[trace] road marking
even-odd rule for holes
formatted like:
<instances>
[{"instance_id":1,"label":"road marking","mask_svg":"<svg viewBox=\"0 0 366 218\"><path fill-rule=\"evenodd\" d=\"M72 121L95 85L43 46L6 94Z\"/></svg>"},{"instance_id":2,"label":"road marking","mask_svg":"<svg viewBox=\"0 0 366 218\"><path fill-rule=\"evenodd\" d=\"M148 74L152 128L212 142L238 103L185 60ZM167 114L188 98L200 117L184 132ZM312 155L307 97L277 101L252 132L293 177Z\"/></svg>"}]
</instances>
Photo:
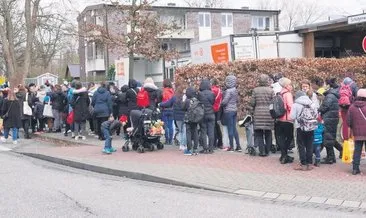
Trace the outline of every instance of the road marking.
<instances>
[{"instance_id":1,"label":"road marking","mask_svg":"<svg viewBox=\"0 0 366 218\"><path fill-rule=\"evenodd\" d=\"M0 144L0 151L10 151L13 149L7 148L9 147L1 146Z\"/></svg>"}]
</instances>

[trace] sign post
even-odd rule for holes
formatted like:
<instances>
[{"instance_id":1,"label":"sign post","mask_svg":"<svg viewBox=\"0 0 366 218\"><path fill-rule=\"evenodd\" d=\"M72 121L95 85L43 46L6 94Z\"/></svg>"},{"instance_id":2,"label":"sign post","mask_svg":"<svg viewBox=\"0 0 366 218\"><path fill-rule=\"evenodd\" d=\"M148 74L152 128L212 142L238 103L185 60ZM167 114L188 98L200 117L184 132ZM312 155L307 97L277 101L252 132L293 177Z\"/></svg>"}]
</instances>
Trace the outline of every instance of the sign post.
<instances>
[{"instance_id":1,"label":"sign post","mask_svg":"<svg viewBox=\"0 0 366 218\"><path fill-rule=\"evenodd\" d=\"M366 35L363 39L362 43L362 47L365 53L366 53Z\"/></svg>"}]
</instances>

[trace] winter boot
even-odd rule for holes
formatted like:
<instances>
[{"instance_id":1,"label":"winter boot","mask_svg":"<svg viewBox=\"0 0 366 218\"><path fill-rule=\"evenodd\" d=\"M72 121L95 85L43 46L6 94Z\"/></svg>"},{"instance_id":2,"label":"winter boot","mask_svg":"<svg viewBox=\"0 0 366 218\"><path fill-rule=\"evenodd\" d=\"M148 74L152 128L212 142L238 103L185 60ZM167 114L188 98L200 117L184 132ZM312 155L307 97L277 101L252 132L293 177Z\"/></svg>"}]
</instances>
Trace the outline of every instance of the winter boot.
<instances>
[{"instance_id":1,"label":"winter boot","mask_svg":"<svg viewBox=\"0 0 366 218\"><path fill-rule=\"evenodd\" d=\"M361 173L359 167L359 165L353 165L353 169L352 174L355 175L360 174Z\"/></svg>"}]
</instances>

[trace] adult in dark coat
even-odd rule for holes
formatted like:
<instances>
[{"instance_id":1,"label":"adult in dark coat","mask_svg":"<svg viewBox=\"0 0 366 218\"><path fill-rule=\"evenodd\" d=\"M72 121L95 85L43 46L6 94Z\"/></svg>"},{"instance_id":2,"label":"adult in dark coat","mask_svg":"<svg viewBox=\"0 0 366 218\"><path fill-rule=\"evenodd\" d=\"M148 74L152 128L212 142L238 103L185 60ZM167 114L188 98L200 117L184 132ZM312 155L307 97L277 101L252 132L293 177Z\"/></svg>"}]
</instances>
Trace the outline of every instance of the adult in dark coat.
<instances>
[{"instance_id":1,"label":"adult in dark coat","mask_svg":"<svg viewBox=\"0 0 366 218\"><path fill-rule=\"evenodd\" d=\"M137 88L137 84L136 80L132 79L130 79L128 85L129 89L127 90L126 94L128 105L128 114L133 110L137 110L139 109L137 105L137 101L136 97L138 92L139 92L139 89Z\"/></svg>"},{"instance_id":2,"label":"adult in dark coat","mask_svg":"<svg viewBox=\"0 0 366 218\"><path fill-rule=\"evenodd\" d=\"M4 137L1 137L1 141L5 142L9 135L9 132L12 127L12 135L13 143L15 144L17 143L18 133L19 128L22 126L22 122L20 114L21 114L21 110L22 106L20 103L20 101L16 100L16 99L13 92L9 91L8 99L4 100L1 110L1 114L3 115L4 118L3 122L4 132ZM6 114L7 114L5 117L4 116Z\"/></svg>"},{"instance_id":3,"label":"adult in dark coat","mask_svg":"<svg viewBox=\"0 0 366 218\"><path fill-rule=\"evenodd\" d=\"M161 102L162 98L161 99L162 94L161 90L159 90L157 86L155 84L152 78L148 77L144 82L143 88L148 92L149 98L150 103L148 109L155 110L158 104Z\"/></svg>"},{"instance_id":4,"label":"adult in dark coat","mask_svg":"<svg viewBox=\"0 0 366 218\"><path fill-rule=\"evenodd\" d=\"M73 97L71 103L74 113L74 128L75 140L81 139L85 140L86 122L90 115L89 114L89 107L90 101L87 90L87 89L81 86L83 85L79 82L78 81L75 85L75 89L76 88L73 92Z\"/></svg>"},{"instance_id":5,"label":"adult in dark coat","mask_svg":"<svg viewBox=\"0 0 366 218\"><path fill-rule=\"evenodd\" d=\"M211 154L213 153L214 145L214 140L215 120L215 116L214 112L213 107L215 100L215 96L213 92L211 90L211 85L210 80L206 79L203 79L200 85L200 90L198 94L198 100L204 105L204 109L205 113L203 120L200 125L201 132L200 136L203 144L203 148L205 148L199 153L207 153ZM207 135L208 137L208 145L207 142Z\"/></svg>"},{"instance_id":6,"label":"adult in dark coat","mask_svg":"<svg viewBox=\"0 0 366 218\"><path fill-rule=\"evenodd\" d=\"M323 102L318 110L321 115L324 122L324 141L323 143L326 148L327 153L327 157L323 161L323 163L328 164L332 164L336 162L334 150L333 146L334 147L341 152L342 148L340 144L336 141L337 132L337 128L339 120L339 107L338 103L339 95L338 86L333 85L330 89L324 93L325 97Z\"/></svg>"},{"instance_id":7,"label":"adult in dark coat","mask_svg":"<svg viewBox=\"0 0 366 218\"><path fill-rule=\"evenodd\" d=\"M128 116L129 114L128 102L127 97L127 93L129 89L129 86L127 85L125 85L121 87L121 91L119 92L116 100L118 107L118 117L124 115Z\"/></svg>"},{"instance_id":8,"label":"adult in dark coat","mask_svg":"<svg viewBox=\"0 0 366 218\"><path fill-rule=\"evenodd\" d=\"M16 94L16 98L17 98L20 104L20 114L22 122L22 126L24 130L24 138L26 139L30 139L29 130L31 120L31 116L29 115L25 115L23 111L23 103L27 98L27 102L30 108L31 106L32 108L32 100L29 94L28 95L28 91L22 84L19 88L19 90Z\"/></svg>"},{"instance_id":9,"label":"adult in dark coat","mask_svg":"<svg viewBox=\"0 0 366 218\"><path fill-rule=\"evenodd\" d=\"M55 132L61 132L62 126L62 122L63 114L67 105L67 98L66 94L62 91L62 89L60 85L55 85L55 92L53 92L50 94L52 105L52 110L54 119L54 123L53 127Z\"/></svg>"},{"instance_id":10,"label":"adult in dark coat","mask_svg":"<svg viewBox=\"0 0 366 218\"><path fill-rule=\"evenodd\" d=\"M274 121L270 114L269 109L270 104L271 104L273 99L274 93L273 89L269 85L269 78L266 74L261 74L259 80L259 86L254 89L252 93L251 105L253 110L254 120L254 139L255 147L259 147L260 156L267 156L271 148L272 142L272 131L274 128Z\"/></svg>"},{"instance_id":11,"label":"adult in dark coat","mask_svg":"<svg viewBox=\"0 0 366 218\"><path fill-rule=\"evenodd\" d=\"M97 123L97 127L98 135L100 140L104 140L103 133L102 135L101 128L101 124L106 121L108 120L109 116L111 116L113 111L112 110L112 98L106 87L105 83L102 83L100 87L98 89L94 94L92 100L92 105L94 108L94 116L96 117Z\"/></svg>"}]
</instances>

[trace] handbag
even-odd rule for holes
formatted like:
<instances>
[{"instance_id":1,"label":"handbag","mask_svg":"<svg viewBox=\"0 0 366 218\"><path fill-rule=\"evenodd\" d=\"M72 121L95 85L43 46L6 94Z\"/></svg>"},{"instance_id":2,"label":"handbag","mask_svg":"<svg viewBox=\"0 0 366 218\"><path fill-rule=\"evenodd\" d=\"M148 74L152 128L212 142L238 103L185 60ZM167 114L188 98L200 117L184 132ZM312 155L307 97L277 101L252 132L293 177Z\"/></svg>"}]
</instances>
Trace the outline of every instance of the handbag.
<instances>
[{"instance_id":1,"label":"handbag","mask_svg":"<svg viewBox=\"0 0 366 218\"><path fill-rule=\"evenodd\" d=\"M43 115L44 117L53 118L54 116L53 117L52 107L50 103L50 100L44 107Z\"/></svg>"},{"instance_id":2,"label":"handbag","mask_svg":"<svg viewBox=\"0 0 366 218\"><path fill-rule=\"evenodd\" d=\"M24 102L23 103L23 114L25 115L32 116L33 112L32 114L32 110L28 103L28 93L26 93L26 97Z\"/></svg>"},{"instance_id":3,"label":"handbag","mask_svg":"<svg viewBox=\"0 0 366 218\"><path fill-rule=\"evenodd\" d=\"M6 113L2 116L3 119L7 119L9 116L9 111L10 111L13 104L13 102L11 102L10 106Z\"/></svg>"},{"instance_id":4,"label":"handbag","mask_svg":"<svg viewBox=\"0 0 366 218\"><path fill-rule=\"evenodd\" d=\"M68 115L66 120L67 124L71 125L74 121L74 111L71 111Z\"/></svg>"}]
</instances>

